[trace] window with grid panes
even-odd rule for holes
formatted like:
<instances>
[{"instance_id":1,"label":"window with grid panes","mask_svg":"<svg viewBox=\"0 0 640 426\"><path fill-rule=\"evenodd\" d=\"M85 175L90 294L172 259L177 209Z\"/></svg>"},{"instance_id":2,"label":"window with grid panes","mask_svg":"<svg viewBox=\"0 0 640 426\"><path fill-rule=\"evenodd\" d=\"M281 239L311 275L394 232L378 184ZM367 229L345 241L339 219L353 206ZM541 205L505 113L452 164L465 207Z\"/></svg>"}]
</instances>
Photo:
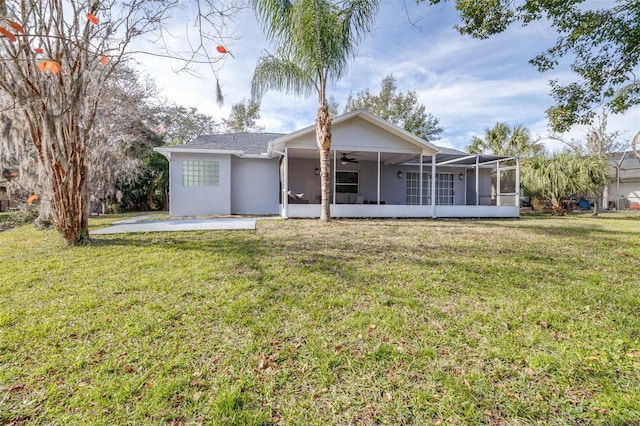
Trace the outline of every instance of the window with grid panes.
<instances>
[{"instance_id":1,"label":"window with grid panes","mask_svg":"<svg viewBox=\"0 0 640 426\"><path fill-rule=\"evenodd\" d=\"M436 173L436 205L453 205L453 199L454 173ZM420 191L419 172L407 172L406 187L406 205L419 205L419 193ZM431 172L423 172L423 196L422 205L430 205L431 201L432 179Z\"/></svg>"},{"instance_id":2,"label":"window with grid panes","mask_svg":"<svg viewBox=\"0 0 640 426\"><path fill-rule=\"evenodd\" d=\"M419 205L420 195L420 189L419 172L406 172L406 205ZM427 173L423 173L423 190L422 205L427 205L431 204L430 198L431 192L431 175Z\"/></svg>"},{"instance_id":3,"label":"window with grid panes","mask_svg":"<svg viewBox=\"0 0 640 426\"><path fill-rule=\"evenodd\" d=\"M182 162L182 186L219 186L220 170L219 161L200 161L188 160Z\"/></svg>"},{"instance_id":4,"label":"window with grid panes","mask_svg":"<svg viewBox=\"0 0 640 426\"><path fill-rule=\"evenodd\" d=\"M454 185L454 173L436 173L436 205L453 205Z\"/></svg>"}]
</instances>

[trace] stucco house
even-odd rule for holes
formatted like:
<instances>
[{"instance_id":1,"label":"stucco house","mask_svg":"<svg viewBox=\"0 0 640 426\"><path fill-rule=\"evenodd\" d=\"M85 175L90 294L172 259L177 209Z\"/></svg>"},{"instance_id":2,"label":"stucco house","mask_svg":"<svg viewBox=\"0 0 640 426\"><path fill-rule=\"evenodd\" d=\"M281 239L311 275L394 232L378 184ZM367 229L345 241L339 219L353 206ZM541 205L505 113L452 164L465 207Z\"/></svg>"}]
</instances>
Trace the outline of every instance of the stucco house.
<instances>
[{"instance_id":1,"label":"stucco house","mask_svg":"<svg viewBox=\"0 0 640 426\"><path fill-rule=\"evenodd\" d=\"M331 215L335 217L519 217L519 160L515 157L470 154L430 143L364 110L358 110L334 118L332 129L331 174ZM286 218L311 218L320 216L320 196L319 155L315 137L315 125L288 134L266 133L243 133L200 136L187 145L154 148L170 160L170 216L226 215L235 214L280 215Z\"/></svg>"}]
</instances>

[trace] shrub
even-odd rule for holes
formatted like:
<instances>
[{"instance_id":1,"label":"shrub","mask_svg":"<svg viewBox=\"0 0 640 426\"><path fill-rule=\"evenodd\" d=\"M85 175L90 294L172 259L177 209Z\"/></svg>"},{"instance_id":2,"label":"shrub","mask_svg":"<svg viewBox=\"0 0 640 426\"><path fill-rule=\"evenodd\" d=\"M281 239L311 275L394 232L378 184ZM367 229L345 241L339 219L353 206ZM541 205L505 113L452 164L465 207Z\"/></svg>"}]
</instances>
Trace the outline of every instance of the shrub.
<instances>
[{"instance_id":1,"label":"shrub","mask_svg":"<svg viewBox=\"0 0 640 426\"><path fill-rule=\"evenodd\" d=\"M8 215L4 223L13 226L20 226L32 223L36 223L35 222L39 215L39 209L37 205L33 204L29 205L25 204L20 204L17 210Z\"/></svg>"}]
</instances>

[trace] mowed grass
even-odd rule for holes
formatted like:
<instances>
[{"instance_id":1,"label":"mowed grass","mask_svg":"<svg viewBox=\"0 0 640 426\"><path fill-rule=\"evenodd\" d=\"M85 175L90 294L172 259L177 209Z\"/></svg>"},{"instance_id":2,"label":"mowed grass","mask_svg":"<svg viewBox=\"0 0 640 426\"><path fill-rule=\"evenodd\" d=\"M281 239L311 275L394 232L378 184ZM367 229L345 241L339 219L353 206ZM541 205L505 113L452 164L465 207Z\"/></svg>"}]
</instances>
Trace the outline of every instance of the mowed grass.
<instances>
[{"instance_id":1,"label":"mowed grass","mask_svg":"<svg viewBox=\"0 0 640 426\"><path fill-rule=\"evenodd\" d=\"M417 425L640 424L640 217L620 213L598 217L524 217L518 220L337 220L327 225L311 220L260 220L256 232L238 231L111 235L95 237L92 246L65 248L54 232L39 232L29 226L0 232L0 424L86 424L355 425L366 424ZM92 220L93 228L113 219Z\"/></svg>"}]
</instances>

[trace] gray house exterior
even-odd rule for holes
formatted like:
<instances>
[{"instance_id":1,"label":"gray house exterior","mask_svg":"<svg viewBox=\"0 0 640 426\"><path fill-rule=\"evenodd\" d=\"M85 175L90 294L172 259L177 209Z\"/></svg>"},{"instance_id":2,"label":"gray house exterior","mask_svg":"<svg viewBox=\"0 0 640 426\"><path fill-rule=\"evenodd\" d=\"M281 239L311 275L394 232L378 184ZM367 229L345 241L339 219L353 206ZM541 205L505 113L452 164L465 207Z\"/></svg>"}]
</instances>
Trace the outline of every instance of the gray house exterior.
<instances>
[{"instance_id":1,"label":"gray house exterior","mask_svg":"<svg viewBox=\"0 0 640 426\"><path fill-rule=\"evenodd\" d=\"M240 214L272 215L279 213L279 158L265 156L269 142L284 135L273 133L241 133L235 134L206 135L198 137L188 144L177 146L155 148L170 160L170 216L223 215ZM217 175L217 180L198 180L209 174ZM189 174L193 174L193 180L183 178Z\"/></svg>"},{"instance_id":2,"label":"gray house exterior","mask_svg":"<svg viewBox=\"0 0 640 426\"><path fill-rule=\"evenodd\" d=\"M618 152L612 159L608 161L609 169L609 183L606 195L608 201L603 205L610 208L614 206L618 209L624 209L629 208L640 209L640 159L635 155L633 151Z\"/></svg>"},{"instance_id":3,"label":"gray house exterior","mask_svg":"<svg viewBox=\"0 0 640 426\"><path fill-rule=\"evenodd\" d=\"M335 118L332 125L331 178L331 212L333 217L519 217L519 163L516 157L473 155L457 150L437 146L365 111L357 110ZM280 215L287 218L320 216L320 194L319 155L315 137L315 126L310 126L289 134L265 133L244 133L200 136L187 145L155 148L170 160L170 216L229 215L233 214L256 215Z\"/></svg>"}]
</instances>

